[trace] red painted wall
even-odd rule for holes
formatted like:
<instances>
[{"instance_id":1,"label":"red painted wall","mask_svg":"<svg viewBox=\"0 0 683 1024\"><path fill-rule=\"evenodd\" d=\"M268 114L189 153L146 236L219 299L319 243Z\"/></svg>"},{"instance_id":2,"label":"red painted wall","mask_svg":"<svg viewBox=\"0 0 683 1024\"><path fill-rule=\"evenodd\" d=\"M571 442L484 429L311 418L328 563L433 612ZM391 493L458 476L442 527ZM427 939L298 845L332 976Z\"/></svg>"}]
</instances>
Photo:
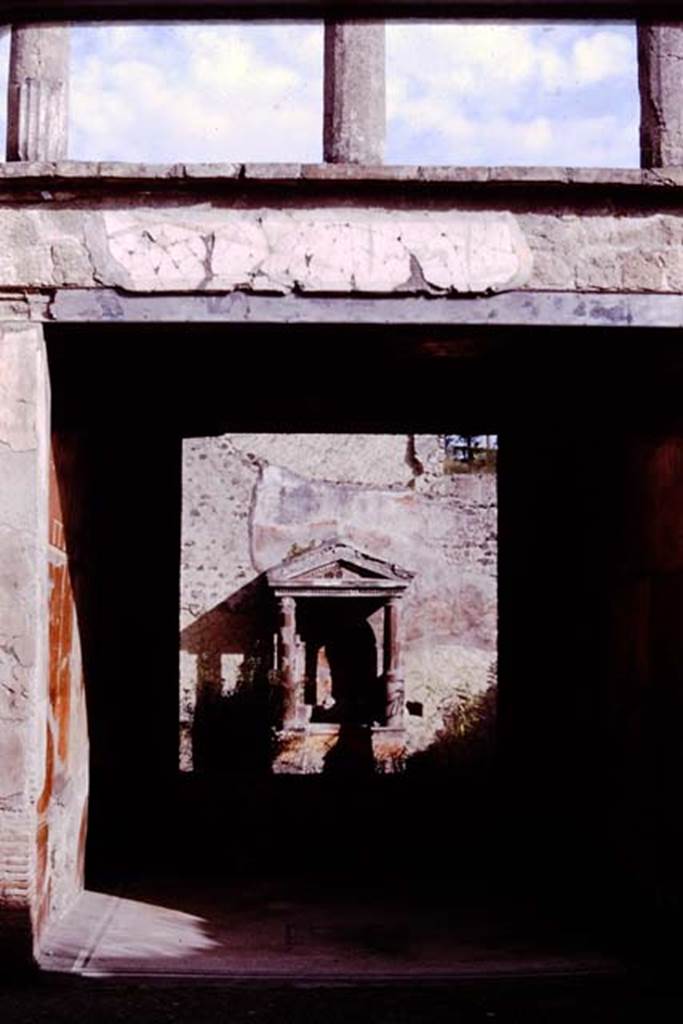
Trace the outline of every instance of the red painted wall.
<instances>
[{"instance_id":1,"label":"red painted wall","mask_svg":"<svg viewBox=\"0 0 683 1024\"><path fill-rule=\"evenodd\" d=\"M48 688L46 712L46 756L42 791L38 801L36 880L34 928L39 941L48 921L66 909L83 885L85 844L87 823L88 738L84 687L76 610L67 557L64 523L54 453L50 461L48 570L49 574L49 639Z\"/></svg>"}]
</instances>

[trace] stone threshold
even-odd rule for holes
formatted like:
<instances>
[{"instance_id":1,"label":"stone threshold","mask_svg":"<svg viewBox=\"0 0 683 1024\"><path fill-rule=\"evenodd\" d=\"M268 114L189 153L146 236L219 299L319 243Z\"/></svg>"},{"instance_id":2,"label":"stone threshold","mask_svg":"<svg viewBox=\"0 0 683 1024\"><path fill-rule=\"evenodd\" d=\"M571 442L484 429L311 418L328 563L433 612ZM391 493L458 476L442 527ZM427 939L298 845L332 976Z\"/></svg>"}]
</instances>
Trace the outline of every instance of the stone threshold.
<instances>
[{"instance_id":1,"label":"stone threshold","mask_svg":"<svg viewBox=\"0 0 683 1024\"><path fill-rule=\"evenodd\" d=\"M282 729L282 736L303 736L308 734L337 736L344 724L356 724L353 723L313 722L309 722L303 725ZM372 725L374 726L357 726L369 731L372 736L377 735L389 737L403 738L405 734L405 727Z\"/></svg>"}]
</instances>

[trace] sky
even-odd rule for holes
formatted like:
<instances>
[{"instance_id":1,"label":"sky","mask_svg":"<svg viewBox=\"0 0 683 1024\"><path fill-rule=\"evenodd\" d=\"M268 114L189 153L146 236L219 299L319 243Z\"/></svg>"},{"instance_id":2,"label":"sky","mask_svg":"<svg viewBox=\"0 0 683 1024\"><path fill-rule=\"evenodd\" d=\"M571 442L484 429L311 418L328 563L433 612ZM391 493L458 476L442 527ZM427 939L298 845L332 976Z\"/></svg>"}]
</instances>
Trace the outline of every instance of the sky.
<instances>
[{"instance_id":1,"label":"sky","mask_svg":"<svg viewBox=\"0 0 683 1024\"><path fill-rule=\"evenodd\" d=\"M515 164L638 167L638 106L635 27L631 24L464 24L403 22L387 25L387 164ZM282 23L278 24L126 25L76 27L72 29L70 156L75 159L150 161L317 161L321 160L323 24ZM6 77L8 38L0 39L0 74Z\"/></svg>"}]
</instances>

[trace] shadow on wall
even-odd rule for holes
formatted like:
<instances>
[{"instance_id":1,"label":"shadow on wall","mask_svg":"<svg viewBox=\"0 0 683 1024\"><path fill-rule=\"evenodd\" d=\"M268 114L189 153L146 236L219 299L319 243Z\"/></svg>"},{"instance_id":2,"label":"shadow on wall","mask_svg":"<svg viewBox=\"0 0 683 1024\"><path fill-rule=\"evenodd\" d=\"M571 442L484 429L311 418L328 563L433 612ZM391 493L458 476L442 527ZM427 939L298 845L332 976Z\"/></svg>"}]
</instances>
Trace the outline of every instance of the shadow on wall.
<instances>
[{"instance_id":1,"label":"shadow on wall","mask_svg":"<svg viewBox=\"0 0 683 1024\"><path fill-rule=\"evenodd\" d=\"M192 770L208 777L232 773L268 775L287 742L280 731L282 703L274 657L276 616L264 573L193 622L181 632L181 650L193 656L193 678L183 681L188 690L195 686L193 711L184 710ZM311 721L339 723L338 738L323 758L324 775L357 777L383 773L373 754L371 715L365 705L375 703L378 679L371 670L376 663L375 637L367 621L349 623L343 619L335 627L327 621L324 638L329 658L336 715L315 708ZM444 713L443 724L428 747L402 759L401 770L416 780L453 777L477 789L491 780L495 759L497 686L494 666L487 689L479 694L459 693L456 679L452 688L457 700ZM223 668L225 655L242 657L230 689L225 688ZM323 644L323 632L310 635ZM358 693L358 679L362 679L362 693Z\"/></svg>"},{"instance_id":2,"label":"shadow on wall","mask_svg":"<svg viewBox=\"0 0 683 1024\"><path fill-rule=\"evenodd\" d=\"M208 774L231 772L269 773L278 749L277 728L280 713L279 692L274 675L272 634L275 628L274 614L263 575L259 576L181 631L181 650L195 656L196 666L196 701L191 729L192 766L194 770ZM222 675L222 659L223 655L243 655L233 688L225 693Z\"/></svg>"},{"instance_id":3,"label":"shadow on wall","mask_svg":"<svg viewBox=\"0 0 683 1024\"><path fill-rule=\"evenodd\" d=\"M181 631L180 650L193 656L192 678L183 679L188 706L184 708L186 754L183 766L207 776L228 773L269 774L285 742L280 732L282 702L274 656L276 613L263 573ZM366 620L349 620L344 607L335 620L304 617L302 628L317 659L318 647L326 647L332 676L333 707L313 707L312 721L337 723L340 727L336 744L324 758L323 774L363 776L375 771L370 723L377 712L380 681L376 674L377 655L374 631ZM241 662L230 688L225 690L224 656L241 656Z\"/></svg>"}]
</instances>

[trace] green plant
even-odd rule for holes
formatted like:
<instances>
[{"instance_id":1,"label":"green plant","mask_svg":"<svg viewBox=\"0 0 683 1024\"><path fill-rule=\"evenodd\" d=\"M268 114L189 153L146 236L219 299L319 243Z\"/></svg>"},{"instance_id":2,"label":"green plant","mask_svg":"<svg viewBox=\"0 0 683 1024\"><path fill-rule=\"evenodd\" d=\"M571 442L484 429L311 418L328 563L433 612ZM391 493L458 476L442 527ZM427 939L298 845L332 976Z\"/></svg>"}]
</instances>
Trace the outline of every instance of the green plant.
<instances>
[{"instance_id":1,"label":"green plant","mask_svg":"<svg viewBox=\"0 0 683 1024\"><path fill-rule=\"evenodd\" d=\"M489 681L486 689L474 695L464 689L456 690L457 698L443 715L443 725L428 748L413 755L408 764L408 770L438 775L483 776L490 771L495 750L497 686L495 680L495 668L489 672Z\"/></svg>"}]
</instances>

